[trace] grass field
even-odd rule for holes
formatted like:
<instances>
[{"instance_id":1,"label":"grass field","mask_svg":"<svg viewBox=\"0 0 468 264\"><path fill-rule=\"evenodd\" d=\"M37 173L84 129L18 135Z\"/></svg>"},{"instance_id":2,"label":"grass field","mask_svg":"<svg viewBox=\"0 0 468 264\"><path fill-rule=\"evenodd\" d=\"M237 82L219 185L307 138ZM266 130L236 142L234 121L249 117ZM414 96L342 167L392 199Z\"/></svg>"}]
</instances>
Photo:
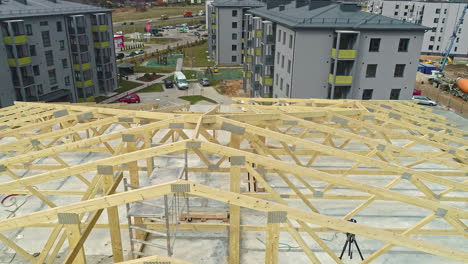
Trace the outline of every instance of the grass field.
<instances>
[{"instance_id":1,"label":"grass field","mask_svg":"<svg viewBox=\"0 0 468 264\"><path fill-rule=\"evenodd\" d=\"M140 20L147 19L151 19L153 20L160 19L161 15L166 15L170 17L173 16L182 16L185 12L190 11L194 13L194 15L200 11L204 9L204 6L183 6L179 7L157 7L149 8L144 12L136 12L134 8L120 8L115 10L112 15L114 23L119 22Z\"/></svg>"},{"instance_id":2,"label":"grass field","mask_svg":"<svg viewBox=\"0 0 468 264\"><path fill-rule=\"evenodd\" d=\"M179 97L180 99L188 101L192 105L197 103L201 101L205 101L210 102L216 104L217 104L217 102L209 98L203 96L197 95L193 96L183 96Z\"/></svg>"},{"instance_id":3,"label":"grass field","mask_svg":"<svg viewBox=\"0 0 468 264\"><path fill-rule=\"evenodd\" d=\"M197 46L184 49L185 57L184 62L184 66L189 67L206 67L210 66L211 67L215 65L216 64L212 61L208 61L207 57L208 55L207 51L208 49L208 43L204 43L204 44ZM192 59L193 56L193 61Z\"/></svg>"},{"instance_id":4,"label":"grass field","mask_svg":"<svg viewBox=\"0 0 468 264\"><path fill-rule=\"evenodd\" d=\"M198 71L190 70L184 70L182 71L185 76L186 76L187 80L196 79L197 79L198 73Z\"/></svg>"},{"instance_id":5,"label":"grass field","mask_svg":"<svg viewBox=\"0 0 468 264\"><path fill-rule=\"evenodd\" d=\"M181 39L175 38L150 38L152 39L147 39L143 40L143 43L148 44L167 44L179 41Z\"/></svg>"},{"instance_id":6,"label":"grass field","mask_svg":"<svg viewBox=\"0 0 468 264\"><path fill-rule=\"evenodd\" d=\"M164 91L163 84L161 83L156 83L158 84L154 84L143 89L137 92L139 92L139 93L156 92L162 92Z\"/></svg>"},{"instance_id":7,"label":"grass field","mask_svg":"<svg viewBox=\"0 0 468 264\"><path fill-rule=\"evenodd\" d=\"M127 91L140 86L144 84L125 80L120 80L119 83L119 88L115 90L118 93L123 93Z\"/></svg>"},{"instance_id":8,"label":"grass field","mask_svg":"<svg viewBox=\"0 0 468 264\"><path fill-rule=\"evenodd\" d=\"M195 18L178 19L174 20L170 20L153 22L152 25L154 27L160 27L179 24L187 23L188 24L199 24L201 19L203 18L199 17L193 17ZM131 33L135 32L146 33L146 28L145 24L140 24L138 25L134 25L116 26L113 28L115 33L116 32L121 31L125 34Z\"/></svg>"},{"instance_id":9,"label":"grass field","mask_svg":"<svg viewBox=\"0 0 468 264\"><path fill-rule=\"evenodd\" d=\"M174 67L162 67L164 66L158 67L151 67L139 66L135 66L134 70L135 72L148 73L154 73L152 72L159 73L170 73L174 72L176 68Z\"/></svg>"}]
</instances>

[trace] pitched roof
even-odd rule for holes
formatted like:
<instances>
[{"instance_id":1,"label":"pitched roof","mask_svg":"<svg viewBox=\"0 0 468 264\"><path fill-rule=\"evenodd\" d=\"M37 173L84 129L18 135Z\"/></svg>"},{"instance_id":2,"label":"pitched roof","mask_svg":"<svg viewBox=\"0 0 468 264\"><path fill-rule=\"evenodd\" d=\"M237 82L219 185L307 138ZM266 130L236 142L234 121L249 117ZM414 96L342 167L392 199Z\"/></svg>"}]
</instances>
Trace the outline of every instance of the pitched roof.
<instances>
[{"instance_id":1,"label":"pitched roof","mask_svg":"<svg viewBox=\"0 0 468 264\"><path fill-rule=\"evenodd\" d=\"M215 1L211 4L214 6L219 7L261 7L265 5L265 4L259 1L253 0L221 0L217 1Z\"/></svg>"},{"instance_id":2,"label":"pitched roof","mask_svg":"<svg viewBox=\"0 0 468 264\"><path fill-rule=\"evenodd\" d=\"M417 30L422 31L427 30L430 28L401 20L395 19L381 15L361 11L359 6L355 3L350 3L330 2L328 5L309 10L309 5L296 8L296 3L293 2L284 6L284 10L280 10L280 7L268 9L264 7L252 9L247 12L292 28L328 28L351 29L368 29L391 30Z\"/></svg>"},{"instance_id":3,"label":"pitched roof","mask_svg":"<svg viewBox=\"0 0 468 264\"><path fill-rule=\"evenodd\" d=\"M59 0L56 1L52 0L21 0L23 1L12 0L4 1L6 0L1 0L0 9L0 19L12 19L24 17L43 16L57 15L64 14L70 15L75 14L85 13L104 12L109 12L113 10L107 9L94 6L80 4L78 3Z\"/></svg>"}]
</instances>

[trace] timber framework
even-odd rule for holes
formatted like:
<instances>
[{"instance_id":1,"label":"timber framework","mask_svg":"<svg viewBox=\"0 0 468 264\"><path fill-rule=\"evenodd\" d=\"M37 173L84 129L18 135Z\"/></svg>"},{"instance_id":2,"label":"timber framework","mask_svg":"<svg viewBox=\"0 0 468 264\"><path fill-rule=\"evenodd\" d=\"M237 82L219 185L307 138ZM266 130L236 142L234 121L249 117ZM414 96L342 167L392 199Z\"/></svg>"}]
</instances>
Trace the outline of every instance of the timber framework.
<instances>
[{"instance_id":1,"label":"timber framework","mask_svg":"<svg viewBox=\"0 0 468 264\"><path fill-rule=\"evenodd\" d=\"M468 178L467 132L456 128L456 124L426 108L410 102L301 99L265 99L235 98L236 103L228 107L217 104L204 112L191 112L188 105L160 109L155 105L37 103L17 102L13 106L0 109L0 195L25 197L39 205L37 211L22 209L0 220L0 242L16 255L16 259L33 263L86 263L92 250L87 241L94 231L102 231L111 243L108 254L115 263L192 263L178 255L178 232L225 232L227 239L225 257L226 263L249 263L242 246L250 231L262 234L264 263L284 263L283 239L287 239L305 263L348 263L340 255L342 245L323 236L353 234L358 242L365 241L373 247L360 246L364 253L363 263L369 263L390 253L396 247L461 262L468 261ZM34 247L25 242L34 230L47 231L40 239L33 235ZM404 223L390 220L403 214L412 218ZM376 213L381 220L374 222L367 219ZM19 231L25 236L20 240L15 238Z\"/></svg>"}]
</instances>

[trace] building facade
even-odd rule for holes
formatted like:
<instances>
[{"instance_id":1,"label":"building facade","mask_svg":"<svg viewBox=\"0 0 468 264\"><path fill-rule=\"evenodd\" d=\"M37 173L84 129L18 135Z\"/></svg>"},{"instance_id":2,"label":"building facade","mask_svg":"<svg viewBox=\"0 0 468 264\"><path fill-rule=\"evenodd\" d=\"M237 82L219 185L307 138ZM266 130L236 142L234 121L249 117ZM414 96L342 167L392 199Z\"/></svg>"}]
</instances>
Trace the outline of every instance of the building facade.
<instances>
[{"instance_id":1,"label":"building facade","mask_svg":"<svg viewBox=\"0 0 468 264\"><path fill-rule=\"evenodd\" d=\"M111 10L64 1L48 0L11 0L7 2L3 0L0 5L0 25L2 37L0 44L0 67L5 70L0 71L0 77L4 81L0 91L0 107L11 105L15 100L22 101L68 101L75 102L82 98L107 94L117 88L117 81L112 28L112 19Z\"/></svg>"},{"instance_id":2,"label":"building facade","mask_svg":"<svg viewBox=\"0 0 468 264\"><path fill-rule=\"evenodd\" d=\"M219 1L214 1L207 5L207 28L209 33L208 46L209 56L215 61L217 65L238 65L242 63L243 59L241 52L243 48L243 44L242 40L244 32L243 28L245 25L244 15L248 9L263 6L264 4L258 1L246 0L221 0Z\"/></svg>"},{"instance_id":3,"label":"building facade","mask_svg":"<svg viewBox=\"0 0 468 264\"><path fill-rule=\"evenodd\" d=\"M382 0L370 0L368 3L368 11L374 13L399 19L417 24L426 26L430 28L424 36L421 52L422 55L431 55L442 56L449 44L449 40L453 33L456 24L462 15L463 9L468 3L468 1L404 1ZM452 50L451 55L455 57L468 57L468 26L462 24L458 31L454 46Z\"/></svg>"},{"instance_id":4,"label":"building facade","mask_svg":"<svg viewBox=\"0 0 468 264\"><path fill-rule=\"evenodd\" d=\"M250 9L244 17L244 48L241 52L244 56L244 90L253 97L354 99L411 99L424 32L427 28L419 25L361 11L361 7L354 3L341 3L337 2L297 0L271 3L263 7Z\"/></svg>"}]
</instances>

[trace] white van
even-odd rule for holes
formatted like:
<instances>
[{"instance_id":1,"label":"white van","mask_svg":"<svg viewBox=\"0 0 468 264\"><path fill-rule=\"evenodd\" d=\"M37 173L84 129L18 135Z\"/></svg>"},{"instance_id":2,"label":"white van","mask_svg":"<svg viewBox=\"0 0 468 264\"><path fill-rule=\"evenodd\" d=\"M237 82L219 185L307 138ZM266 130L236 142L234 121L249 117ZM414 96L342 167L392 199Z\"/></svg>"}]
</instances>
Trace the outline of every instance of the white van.
<instances>
[{"instance_id":1,"label":"white van","mask_svg":"<svg viewBox=\"0 0 468 264\"><path fill-rule=\"evenodd\" d=\"M174 81L178 88L178 89L183 90L187 90L188 88L188 84L187 80L185 76L182 72L175 72L174 75Z\"/></svg>"}]
</instances>

